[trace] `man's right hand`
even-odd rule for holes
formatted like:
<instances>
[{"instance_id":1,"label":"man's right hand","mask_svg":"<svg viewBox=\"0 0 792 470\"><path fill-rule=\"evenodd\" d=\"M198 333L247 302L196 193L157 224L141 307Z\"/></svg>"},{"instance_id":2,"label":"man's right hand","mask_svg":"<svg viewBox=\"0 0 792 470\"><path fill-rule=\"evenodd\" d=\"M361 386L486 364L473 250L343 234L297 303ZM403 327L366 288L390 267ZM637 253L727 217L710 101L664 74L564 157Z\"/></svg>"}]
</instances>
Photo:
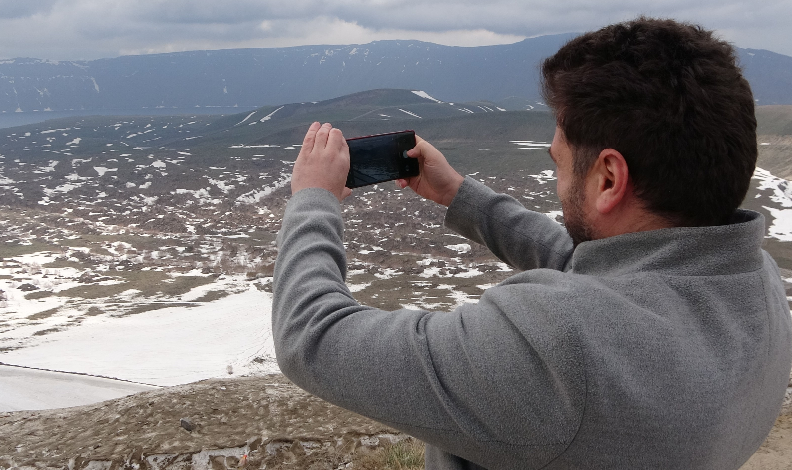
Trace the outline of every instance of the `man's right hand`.
<instances>
[{"instance_id":1,"label":"man's right hand","mask_svg":"<svg viewBox=\"0 0 792 470\"><path fill-rule=\"evenodd\" d=\"M408 151L407 156L418 159L420 172L418 176L396 180L397 185L403 189L409 186L414 192L427 199L431 200L447 207L455 197L464 178L450 166L443 154L427 142L416 135L416 147Z\"/></svg>"}]
</instances>

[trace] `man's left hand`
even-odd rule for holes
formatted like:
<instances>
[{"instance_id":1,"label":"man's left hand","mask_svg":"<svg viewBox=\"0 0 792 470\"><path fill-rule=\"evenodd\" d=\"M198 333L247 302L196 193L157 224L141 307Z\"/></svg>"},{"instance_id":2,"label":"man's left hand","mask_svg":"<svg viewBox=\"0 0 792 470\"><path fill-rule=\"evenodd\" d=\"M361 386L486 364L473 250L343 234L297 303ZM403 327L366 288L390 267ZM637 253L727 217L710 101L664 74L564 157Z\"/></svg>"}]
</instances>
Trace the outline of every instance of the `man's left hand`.
<instances>
[{"instance_id":1,"label":"man's left hand","mask_svg":"<svg viewBox=\"0 0 792 470\"><path fill-rule=\"evenodd\" d=\"M292 195L305 188L322 188L328 190L338 198L339 202L351 194L351 189L345 187L346 180L349 170L349 149L341 131L333 128L328 122L322 125L315 121L310 127L306 135L300 152L294 166L291 183Z\"/></svg>"}]
</instances>

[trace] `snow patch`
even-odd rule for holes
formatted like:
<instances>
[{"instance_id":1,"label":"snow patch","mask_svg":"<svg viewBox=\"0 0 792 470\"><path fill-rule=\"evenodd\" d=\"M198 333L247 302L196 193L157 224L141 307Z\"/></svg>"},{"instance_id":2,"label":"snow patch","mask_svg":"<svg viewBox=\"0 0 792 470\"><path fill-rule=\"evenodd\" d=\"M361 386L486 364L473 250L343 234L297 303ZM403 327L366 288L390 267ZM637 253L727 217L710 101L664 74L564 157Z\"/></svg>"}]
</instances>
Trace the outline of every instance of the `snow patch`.
<instances>
[{"instance_id":1,"label":"snow patch","mask_svg":"<svg viewBox=\"0 0 792 470\"><path fill-rule=\"evenodd\" d=\"M95 167L94 167L93 167L100 177L105 176L103 175L107 172L117 172L118 168Z\"/></svg>"},{"instance_id":2,"label":"snow patch","mask_svg":"<svg viewBox=\"0 0 792 470\"><path fill-rule=\"evenodd\" d=\"M509 142L521 147L521 149L529 150L538 149L546 149L551 147L551 144L545 142L525 141L511 141Z\"/></svg>"},{"instance_id":3,"label":"snow patch","mask_svg":"<svg viewBox=\"0 0 792 470\"><path fill-rule=\"evenodd\" d=\"M407 114L417 118L422 119L421 116L418 115L409 111L399 108L397 108L401 111Z\"/></svg>"},{"instance_id":4,"label":"snow patch","mask_svg":"<svg viewBox=\"0 0 792 470\"><path fill-rule=\"evenodd\" d=\"M417 91L413 90L412 93L416 94L416 95L429 100L442 104L443 102L434 98L423 91Z\"/></svg>"},{"instance_id":5,"label":"snow patch","mask_svg":"<svg viewBox=\"0 0 792 470\"><path fill-rule=\"evenodd\" d=\"M458 253L461 254L467 253L471 251L471 245L466 243L461 243L463 244L450 245L446 245L445 247Z\"/></svg>"},{"instance_id":6,"label":"snow patch","mask_svg":"<svg viewBox=\"0 0 792 470\"><path fill-rule=\"evenodd\" d=\"M253 358L265 358L267 372L278 372L274 354L271 326L272 297L252 287L247 291L192 308L174 307L146 312L126 317L90 317L78 327L50 334L46 343L4 353L4 362L33 367L106 376L143 383L165 386L179 385L213 377L227 377L227 367L232 364L235 376L242 375L254 368ZM229 341L222 338L234 338Z\"/></svg>"},{"instance_id":7,"label":"snow patch","mask_svg":"<svg viewBox=\"0 0 792 470\"><path fill-rule=\"evenodd\" d=\"M563 217L563 212L561 211L551 211L547 213L544 214L547 216L556 223L561 224L561 223L558 219L559 217Z\"/></svg>"},{"instance_id":8,"label":"snow patch","mask_svg":"<svg viewBox=\"0 0 792 470\"><path fill-rule=\"evenodd\" d=\"M249 192L239 196L236 200L238 204L253 204L257 203L262 199L278 189L285 187L291 180L291 174L282 174L280 179L269 186L263 187L262 189Z\"/></svg>"},{"instance_id":9,"label":"snow patch","mask_svg":"<svg viewBox=\"0 0 792 470\"><path fill-rule=\"evenodd\" d=\"M285 107L286 106L281 106L281 107L275 110L266 116L260 119L259 122L263 122L267 121L271 119L273 115Z\"/></svg>"}]
</instances>

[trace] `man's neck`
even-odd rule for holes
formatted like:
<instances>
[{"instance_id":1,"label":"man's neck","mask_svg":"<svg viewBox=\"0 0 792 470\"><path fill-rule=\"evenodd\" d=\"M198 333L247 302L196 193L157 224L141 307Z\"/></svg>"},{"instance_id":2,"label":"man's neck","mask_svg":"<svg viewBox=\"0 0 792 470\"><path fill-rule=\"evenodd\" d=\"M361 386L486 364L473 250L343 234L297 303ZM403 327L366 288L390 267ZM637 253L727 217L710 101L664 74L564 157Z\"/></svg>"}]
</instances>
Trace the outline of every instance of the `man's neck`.
<instances>
[{"instance_id":1,"label":"man's neck","mask_svg":"<svg viewBox=\"0 0 792 470\"><path fill-rule=\"evenodd\" d=\"M610 237L627 233L641 232L673 227L677 226L666 218L645 209L641 206L637 204L629 204L607 214L597 214L594 219L592 225L593 233L596 239Z\"/></svg>"}]
</instances>

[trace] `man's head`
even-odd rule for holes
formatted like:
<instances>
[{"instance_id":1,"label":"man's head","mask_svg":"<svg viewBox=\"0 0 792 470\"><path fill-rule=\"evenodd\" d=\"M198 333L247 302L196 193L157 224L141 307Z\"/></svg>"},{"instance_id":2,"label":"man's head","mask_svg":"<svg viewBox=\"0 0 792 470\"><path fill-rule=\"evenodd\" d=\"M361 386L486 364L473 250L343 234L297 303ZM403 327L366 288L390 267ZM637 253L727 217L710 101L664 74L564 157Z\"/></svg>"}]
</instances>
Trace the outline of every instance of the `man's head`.
<instances>
[{"instance_id":1,"label":"man's head","mask_svg":"<svg viewBox=\"0 0 792 470\"><path fill-rule=\"evenodd\" d=\"M756 162L756 124L752 93L737 64L733 48L698 26L642 17L633 21L609 26L573 39L542 64L543 91L548 104L556 113L559 133L572 152L573 188L560 196L566 209L581 205L586 193L578 188L608 148L621 155L629 171L629 189L645 210L664 219L670 225L700 226L725 224L745 197Z\"/></svg>"}]
</instances>

